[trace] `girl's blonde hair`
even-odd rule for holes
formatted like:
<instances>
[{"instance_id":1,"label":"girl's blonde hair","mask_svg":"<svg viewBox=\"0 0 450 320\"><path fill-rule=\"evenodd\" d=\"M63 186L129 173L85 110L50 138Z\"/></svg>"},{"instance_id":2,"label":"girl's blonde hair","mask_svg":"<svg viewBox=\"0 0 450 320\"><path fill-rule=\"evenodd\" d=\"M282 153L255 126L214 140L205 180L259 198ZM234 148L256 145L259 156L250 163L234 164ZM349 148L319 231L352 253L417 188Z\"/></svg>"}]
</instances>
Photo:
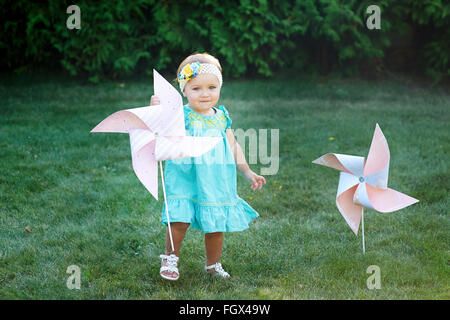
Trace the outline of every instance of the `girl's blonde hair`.
<instances>
[{"instance_id":1,"label":"girl's blonde hair","mask_svg":"<svg viewBox=\"0 0 450 320\"><path fill-rule=\"evenodd\" d=\"M184 66L191 63L197 62L197 61L201 63L208 63L216 65L220 71L222 73L222 69L219 60L213 56L205 52L201 53L196 52L190 55L182 61L177 70L177 75L178 75Z\"/></svg>"}]
</instances>

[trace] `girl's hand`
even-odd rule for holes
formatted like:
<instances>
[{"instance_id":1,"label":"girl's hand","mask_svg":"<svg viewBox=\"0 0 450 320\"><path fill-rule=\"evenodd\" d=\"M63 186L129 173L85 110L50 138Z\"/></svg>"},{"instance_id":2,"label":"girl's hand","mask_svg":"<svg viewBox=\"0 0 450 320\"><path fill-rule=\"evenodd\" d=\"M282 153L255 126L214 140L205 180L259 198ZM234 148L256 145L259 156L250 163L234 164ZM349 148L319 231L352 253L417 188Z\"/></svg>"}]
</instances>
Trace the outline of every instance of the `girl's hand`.
<instances>
[{"instance_id":1,"label":"girl's hand","mask_svg":"<svg viewBox=\"0 0 450 320\"><path fill-rule=\"evenodd\" d=\"M252 183L251 189L252 187L252 190L259 190L262 188L263 184L266 184L266 181L264 177L259 175L258 175L251 170L249 170L245 173L245 177Z\"/></svg>"},{"instance_id":2,"label":"girl's hand","mask_svg":"<svg viewBox=\"0 0 450 320\"><path fill-rule=\"evenodd\" d=\"M158 97L154 95L152 95L151 98L150 102L150 106L156 105L160 105L160 101Z\"/></svg>"}]
</instances>

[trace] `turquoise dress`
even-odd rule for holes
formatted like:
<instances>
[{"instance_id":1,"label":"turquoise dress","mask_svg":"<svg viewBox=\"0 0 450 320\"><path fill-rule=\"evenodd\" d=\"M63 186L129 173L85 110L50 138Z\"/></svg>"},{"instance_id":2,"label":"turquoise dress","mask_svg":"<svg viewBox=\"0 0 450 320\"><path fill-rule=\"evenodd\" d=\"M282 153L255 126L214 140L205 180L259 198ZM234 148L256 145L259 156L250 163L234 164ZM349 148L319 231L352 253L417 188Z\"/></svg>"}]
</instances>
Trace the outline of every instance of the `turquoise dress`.
<instances>
[{"instance_id":1,"label":"turquoise dress","mask_svg":"<svg viewBox=\"0 0 450 320\"><path fill-rule=\"evenodd\" d=\"M233 154L226 136L226 130L230 127L232 122L227 111L224 106L214 107L216 113L211 116L206 116L196 112L186 104L184 110L186 134L192 136L213 136L222 137L222 141L217 144L213 149L199 157L170 160L165 160L165 170L164 175L167 200L170 222L181 222L190 223L192 228L199 229L204 233L241 231L247 229L250 221L260 215L236 194L236 166ZM164 205L161 218L162 224L167 226L167 219Z\"/></svg>"}]
</instances>

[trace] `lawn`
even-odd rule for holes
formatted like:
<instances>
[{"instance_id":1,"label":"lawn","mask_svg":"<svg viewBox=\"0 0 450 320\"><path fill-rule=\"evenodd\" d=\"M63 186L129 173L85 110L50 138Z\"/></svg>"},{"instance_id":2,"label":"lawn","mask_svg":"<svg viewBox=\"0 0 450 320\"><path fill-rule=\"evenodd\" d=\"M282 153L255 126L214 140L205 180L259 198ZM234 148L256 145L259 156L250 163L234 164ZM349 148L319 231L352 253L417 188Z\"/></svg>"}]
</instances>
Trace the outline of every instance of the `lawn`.
<instances>
[{"instance_id":1,"label":"lawn","mask_svg":"<svg viewBox=\"0 0 450 320\"><path fill-rule=\"evenodd\" d=\"M450 260L449 175L448 171L450 142L449 125L450 92L442 88L434 88L406 79L372 82L361 80L306 79L258 81L225 81L220 101L230 110L234 129L279 129L279 169L276 175L266 176L267 184L260 192L252 191L242 176L238 177L238 194L261 214L247 231L225 234L222 264L233 277L231 281L208 278L203 271L205 256L203 238L201 231L189 229L181 250L180 279L176 282L166 282L159 277L160 255L164 250L165 229L161 226L162 192L160 187L160 201L155 201L140 183L132 170L129 137L124 134L91 134L90 130L108 115L120 109L145 106L152 93L152 81L108 82L99 85L81 84L73 80L44 78L39 81L2 81L0 88L0 299L449 299ZM355 236L340 214L335 204L339 173L332 169L314 165L311 161L328 152L367 156L376 122L388 140L391 154L389 187L419 199L419 203L397 212L381 214L371 210L365 210L366 255L362 253L361 233ZM81 289L69 290L65 284L70 275L65 271L73 264L81 269ZM370 290L367 286L367 267L377 265L381 273L381 288ZM251 166L259 174L263 163Z\"/></svg>"}]
</instances>

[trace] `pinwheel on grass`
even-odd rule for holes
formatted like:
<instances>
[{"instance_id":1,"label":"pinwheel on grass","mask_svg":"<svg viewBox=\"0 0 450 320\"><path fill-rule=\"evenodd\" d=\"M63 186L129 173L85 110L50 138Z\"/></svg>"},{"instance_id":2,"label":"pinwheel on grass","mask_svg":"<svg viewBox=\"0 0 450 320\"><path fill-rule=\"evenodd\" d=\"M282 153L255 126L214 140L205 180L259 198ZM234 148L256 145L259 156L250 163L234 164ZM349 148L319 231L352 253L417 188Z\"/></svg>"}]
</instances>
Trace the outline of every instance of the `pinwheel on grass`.
<instances>
[{"instance_id":1,"label":"pinwheel on grass","mask_svg":"<svg viewBox=\"0 0 450 320\"><path fill-rule=\"evenodd\" d=\"M388 183L388 179L390 156L389 148L386 139L377 123L367 159L367 162L363 157L331 153L326 154L313 161L313 163L333 168L340 171L340 176L336 200L336 204L340 212L354 233L358 234L359 225L361 224L362 228L363 251L365 254L364 224L364 207L372 209L383 213L396 211L418 202L419 200L387 187Z\"/></svg>"}]
</instances>

